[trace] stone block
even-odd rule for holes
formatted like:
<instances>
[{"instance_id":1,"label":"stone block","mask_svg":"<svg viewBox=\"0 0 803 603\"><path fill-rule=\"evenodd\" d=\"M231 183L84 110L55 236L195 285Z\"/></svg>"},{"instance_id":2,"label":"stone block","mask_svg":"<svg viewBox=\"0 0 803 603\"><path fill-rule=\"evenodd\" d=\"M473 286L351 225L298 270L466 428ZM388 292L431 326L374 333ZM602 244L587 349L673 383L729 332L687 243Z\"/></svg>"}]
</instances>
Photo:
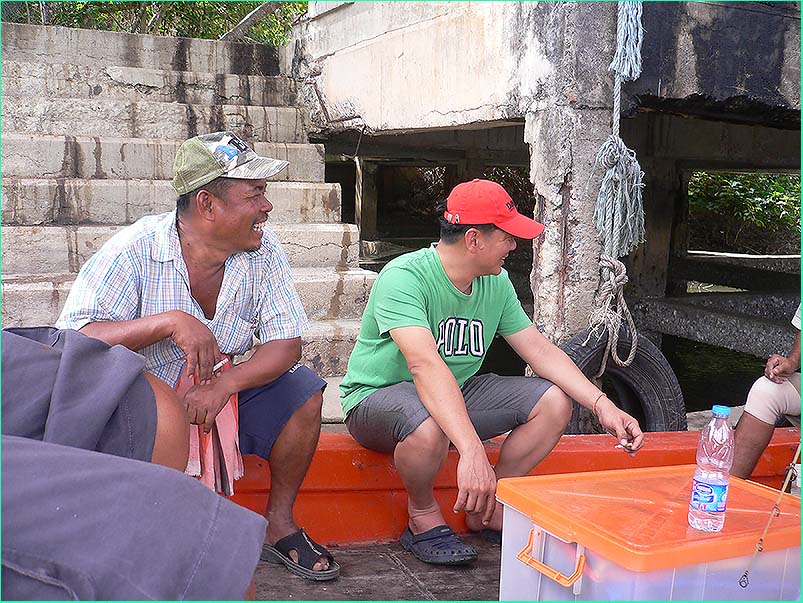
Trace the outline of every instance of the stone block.
<instances>
[{"instance_id":1,"label":"stone block","mask_svg":"<svg viewBox=\"0 0 803 603\"><path fill-rule=\"evenodd\" d=\"M10 132L3 135L2 146L2 168L4 177L13 176L28 178L75 178L168 180L173 178L173 162L176 152L182 141L133 138L105 138L78 136L53 136ZM324 146L301 143L274 143L258 142L253 146L259 155L290 161L289 167L269 179L273 181L324 182Z\"/></svg>"},{"instance_id":2,"label":"stone block","mask_svg":"<svg viewBox=\"0 0 803 603\"><path fill-rule=\"evenodd\" d=\"M122 226L2 226L2 265L4 274L36 274L77 272L90 256L115 233L123 228ZM278 236L292 268L334 267L341 269L356 267L358 259L358 228L351 224L277 224L270 227Z\"/></svg>"},{"instance_id":3,"label":"stone block","mask_svg":"<svg viewBox=\"0 0 803 603\"><path fill-rule=\"evenodd\" d=\"M2 217L4 225L31 225L92 223L101 224L129 224L144 216L174 209L177 196L169 180L90 180L77 178L35 179L4 177L2 185ZM322 222L340 222L340 188L337 183L269 182L265 193L274 206L269 218L270 223Z\"/></svg>"},{"instance_id":4,"label":"stone block","mask_svg":"<svg viewBox=\"0 0 803 603\"><path fill-rule=\"evenodd\" d=\"M41 135L152 138L183 140L202 133L231 129L251 141L298 143L307 141L306 117L302 110L290 107L271 107L232 105L218 105L210 106L146 101L136 102L90 99L44 99L3 95L2 122L3 132L21 132Z\"/></svg>"},{"instance_id":5,"label":"stone block","mask_svg":"<svg viewBox=\"0 0 803 603\"><path fill-rule=\"evenodd\" d=\"M259 44L148 35L85 29L3 23L2 54L4 60L35 62L66 63L101 66L109 65L144 68L167 69L176 71L238 74L279 75L279 60L277 47Z\"/></svg>"},{"instance_id":6,"label":"stone block","mask_svg":"<svg viewBox=\"0 0 803 603\"><path fill-rule=\"evenodd\" d=\"M213 105L218 104L272 106L293 106L296 102L296 86L294 81L284 76L235 75L199 72L188 72L119 66L85 65L69 63L58 64L4 60L2 65L3 93L12 96L25 96L33 98L58 98L108 100L176 102L180 103Z\"/></svg>"},{"instance_id":7,"label":"stone block","mask_svg":"<svg viewBox=\"0 0 803 603\"><path fill-rule=\"evenodd\" d=\"M342 318L359 319L367 302L369 292L377 273L358 269L339 271L328 268L302 268L293 270L293 280L307 314L310 320L329 320ZM28 326L53 325L61 312L75 278L75 273L57 273L53 274L37 274L11 275L3 278L2 324L4 328Z\"/></svg>"}]
</instances>

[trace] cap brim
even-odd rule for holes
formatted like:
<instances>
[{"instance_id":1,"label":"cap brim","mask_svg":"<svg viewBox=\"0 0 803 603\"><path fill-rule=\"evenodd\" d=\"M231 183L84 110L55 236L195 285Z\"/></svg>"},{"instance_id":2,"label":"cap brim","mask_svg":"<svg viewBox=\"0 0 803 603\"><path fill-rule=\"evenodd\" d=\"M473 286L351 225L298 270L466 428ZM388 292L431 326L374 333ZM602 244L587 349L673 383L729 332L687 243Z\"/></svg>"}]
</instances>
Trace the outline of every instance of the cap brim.
<instances>
[{"instance_id":1,"label":"cap brim","mask_svg":"<svg viewBox=\"0 0 803 603\"><path fill-rule=\"evenodd\" d=\"M275 159L266 157L257 156L257 157L232 169L221 175L223 177L241 179L266 179L270 178L278 173L289 165L288 161Z\"/></svg>"},{"instance_id":2,"label":"cap brim","mask_svg":"<svg viewBox=\"0 0 803 603\"><path fill-rule=\"evenodd\" d=\"M532 219L518 213L510 219L499 223L494 223L498 228L516 237L527 239L533 239L541 234L544 230L544 225Z\"/></svg>"}]
</instances>

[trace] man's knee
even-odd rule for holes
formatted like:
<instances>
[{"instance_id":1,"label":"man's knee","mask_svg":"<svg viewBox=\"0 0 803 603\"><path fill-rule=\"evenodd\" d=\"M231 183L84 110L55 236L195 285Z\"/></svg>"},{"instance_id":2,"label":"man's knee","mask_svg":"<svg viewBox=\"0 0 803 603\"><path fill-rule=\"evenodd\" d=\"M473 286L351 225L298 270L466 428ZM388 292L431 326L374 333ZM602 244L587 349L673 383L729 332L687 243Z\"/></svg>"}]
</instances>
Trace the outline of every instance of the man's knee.
<instances>
[{"instance_id":1,"label":"man's knee","mask_svg":"<svg viewBox=\"0 0 803 603\"><path fill-rule=\"evenodd\" d=\"M399 443L414 448L423 455L434 456L444 456L448 450L449 439L440 427L432 417L429 417L424 421L403 440Z\"/></svg>"},{"instance_id":2,"label":"man's knee","mask_svg":"<svg viewBox=\"0 0 803 603\"><path fill-rule=\"evenodd\" d=\"M561 388L556 385L552 385L541 397L531 413L530 420L537 415L548 415L551 421L556 427L565 428L571 420L573 401Z\"/></svg>"},{"instance_id":3,"label":"man's knee","mask_svg":"<svg viewBox=\"0 0 803 603\"><path fill-rule=\"evenodd\" d=\"M293 417L305 423L311 423L320 425L323 403L323 394L322 390L318 390L308 399L294 412Z\"/></svg>"},{"instance_id":4,"label":"man's knee","mask_svg":"<svg viewBox=\"0 0 803 603\"><path fill-rule=\"evenodd\" d=\"M786 408L784 387L786 384L780 384L776 383L763 376L755 381L748 394L744 410L754 417L766 423L774 425L777 419L786 412Z\"/></svg>"}]
</instances>

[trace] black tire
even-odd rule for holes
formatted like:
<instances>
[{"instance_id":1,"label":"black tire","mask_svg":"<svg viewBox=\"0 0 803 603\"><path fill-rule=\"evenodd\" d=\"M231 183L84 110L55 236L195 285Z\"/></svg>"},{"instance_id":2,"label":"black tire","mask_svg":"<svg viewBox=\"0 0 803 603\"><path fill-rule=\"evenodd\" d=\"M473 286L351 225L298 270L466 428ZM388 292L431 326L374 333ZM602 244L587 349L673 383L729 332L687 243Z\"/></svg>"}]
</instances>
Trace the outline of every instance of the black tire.
<instances>
[{"instance_id":1,"label":"black tire","mask_svg":"<svg viewBox=\"0 0 803 603\"><path fill-rule=\"evenodd\" d=\"M630 366L622 368L609 358L602 379L602 389L615 404L636 418L644 431L686 431L687 427L685 403L678 381L670 365L659 349L647 338L639 334L636 356ZM607 341L607 332L597 336L585 330L574 337L561 347L589 379L596 374L599 369ZM565 434L597 433L604 432L592 411L574 402L572 417ZM631 336L624 325L620 332L618 351L620 358L626 358L630 348Z\"/></svg>"}]
</instances>

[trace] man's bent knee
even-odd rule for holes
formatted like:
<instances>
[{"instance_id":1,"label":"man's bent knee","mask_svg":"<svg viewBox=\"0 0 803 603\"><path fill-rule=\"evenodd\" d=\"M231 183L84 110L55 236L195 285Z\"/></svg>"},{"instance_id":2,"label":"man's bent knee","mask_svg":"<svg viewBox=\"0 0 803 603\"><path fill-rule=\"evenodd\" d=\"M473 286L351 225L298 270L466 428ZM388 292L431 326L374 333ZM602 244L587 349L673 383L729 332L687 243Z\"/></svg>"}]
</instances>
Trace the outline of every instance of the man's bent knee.
<instances>
[{"instance_id":1,"label":"man's bent knee","mask_svg":"<svg viewBox=\"0 0 803 603\"><path fill-rule=\"evenodd\" d=\"M529 419L531 419L538 415L548 414L552 422L558 427L565 428L571 419L573 403L572 399L561 389L556 385L552 385L540 398L530 414Z\"/></svg>"},{"instance_id":2,"label":"man's bent knee","mask_svg":"<svg viewBox=\"0 0 803 603\"><path fill-rule=\"evenodd\" d=\"M449 443L449 439L437 423L432 417L429 417L416 428L399 443L414 448L422 453L437 456L445 454L448 449Z\"/></svg>"},{"instance_id":3,"label":"man's bent knee","mask_svg":"<svg viewBox=\"0 0 803 603\"><path fill-rule=\"evenodd\" d=\"M145 372L145 376L154 392L157 412L157 423L156 434L151 462L184 471L187 464L189 452L189 423L184 408L175 391L159 378Z\"/></svg>"},{"instance_id":4,"label":"man's bent knee","mask_svg":"<svg viewBox=\"0 0 803 603\"><path fill-rule=\"evenodd\" d=\"M320 390L316 392L300 406L296 410L293 414L294 419L303 423L308 423L320 425L322 413L323 401L323 392Z\"/></svg>"}]
</instances>

